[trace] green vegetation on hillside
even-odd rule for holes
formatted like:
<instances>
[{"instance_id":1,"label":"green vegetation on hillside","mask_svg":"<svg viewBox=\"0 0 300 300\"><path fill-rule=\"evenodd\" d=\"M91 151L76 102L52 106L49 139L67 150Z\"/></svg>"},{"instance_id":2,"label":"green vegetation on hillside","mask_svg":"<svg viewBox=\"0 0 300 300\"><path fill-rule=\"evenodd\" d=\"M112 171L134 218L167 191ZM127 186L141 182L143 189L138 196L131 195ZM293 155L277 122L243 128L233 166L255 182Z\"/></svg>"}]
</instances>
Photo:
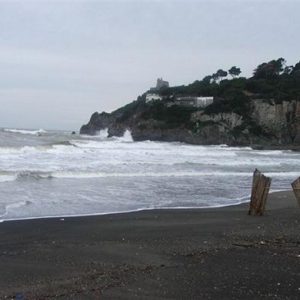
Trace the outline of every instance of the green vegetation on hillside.
<instances>
[{"instance_id":1,"label":"green vegetation on hillside","mask_svg":"<svg viewBox=\"0 0 300 300\"><path fill-rule=\"evenodd\" d=\"M136 122L133 120L155 120L165 128L183 127L194 129L200 124L191 124L191 114L198 110L203 110L207 114L228 113L235 113L243 117L243 125L235 130L236 135L246 128L255 135L264 135L263 130L251 120L252 100L257 99L264 101L279 103L283 101L300 100L300 62L293 66L288 66L283 58L263 63L256 67L251 78L239 77L241 71L239 67L233 66L227 71L221 69L217 70L214 74L206 76L201 80L197 80L191 84L166 88L162 88L158 93L163 97L164 101L153 101L150 103L146 103L146 94L142 95L138 99L119 109L113 112L117 123L125 123ZM166 105L167 101L172 104L173 99L179 96L214 96L214 103L204 108L186 107L174 105Z\"/></svg>"},{"instance_id":2,"label":"green vegetation on hillside","mask_svg":"<svg viewBox=\"0 0 300 300\"><path fill-rule=\"evenodd\" d=\"M293 66L288 66L283 58L278 59L263 63L256 67L251 78L237 78L241 72L240 68L234 66L227 71L220 69L214 74L206 76L201 80L197 80L193 83L186 86L179 86L167 88L161 91L161 94L165 96L176 95L212 96L227 99L229 94L231 98L235 96L240 99L240 94L243 93L248 96L264 99L273 99L277 102L281 102L284 100L300 100L300 62ZM228 73L233 79L227 79Z\"/></svg>"},{"instance_id":3,"label":"green vegetation on hillside","mask_svg":"<svg viewBox=\"0 0 300 300\"><path fill-rule=\"evenodd\" d=\"M183 125L189 127L191 113L197 111L197 109L192 107L183 107L175 105L169 107L165 106L163 102L156 101L146 110L142 113L141 117L146 120L153 119L159 121L163 121L165 124L165 128L175 128Z\"/></svg>"}]
</instances>

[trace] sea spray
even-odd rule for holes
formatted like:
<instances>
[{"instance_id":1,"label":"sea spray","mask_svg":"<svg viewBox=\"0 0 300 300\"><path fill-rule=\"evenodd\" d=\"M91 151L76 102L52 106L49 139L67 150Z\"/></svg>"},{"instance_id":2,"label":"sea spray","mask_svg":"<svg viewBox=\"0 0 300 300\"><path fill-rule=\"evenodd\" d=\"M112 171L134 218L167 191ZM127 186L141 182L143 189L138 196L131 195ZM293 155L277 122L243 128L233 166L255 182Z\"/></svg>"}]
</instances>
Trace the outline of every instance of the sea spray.
<instances>
[{"instance_id":1,"label":"sea spray","mask_svg":"<svg viewBox=\"0 0 300 300\"><path fill-rule=\"evenodd\" d=\"M123 137L119 138L120 141L127 142L133 142L132 134L131 134L130 130L127 129L124 133Z\"/></svg>"},{"instance_id":2,"label":"sea spray","mask_svg":"<svg viewBox=\"0 0 300 300\"><path fill-rule=\"evenodd\" d=\"M103 139L107 138L108 136L108 128L106 128L104 129L99 131L99 137Z\"/></svg>"}]
</instances>

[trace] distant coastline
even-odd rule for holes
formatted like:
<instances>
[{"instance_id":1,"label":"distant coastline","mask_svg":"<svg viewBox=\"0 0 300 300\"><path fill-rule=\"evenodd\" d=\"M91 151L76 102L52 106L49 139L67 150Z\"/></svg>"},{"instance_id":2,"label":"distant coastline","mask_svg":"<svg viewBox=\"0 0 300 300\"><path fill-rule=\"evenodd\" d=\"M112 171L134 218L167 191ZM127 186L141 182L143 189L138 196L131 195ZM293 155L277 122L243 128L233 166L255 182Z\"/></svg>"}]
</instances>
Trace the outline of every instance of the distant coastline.
<instances>
[{"instance_id":1,"label":"distant coastline","mask_svg":"<svg viewBox=\"0 0 300 300\"><path fill-rule=\"evenodd\" d=\"M132 102L110 113L94 113L87 124L82 126L80 130L81 134L95 135L100 130L108 129L108 136L122 136L126 130L130 130L134 141L142 141L146 140L171 142L175 141L203 145L211 145L226 144L232 146L250 146L256 149L289 149L298 151L300 147L300 62L293 66L287 66L283 57L259 65L254 71L253 77L249 78L239 77L241 70L235 66L226 71L220 69L215 73L186 86L170 87L168 82L159 77L155 88L151 88Z\"/></svg>"}]
</instances>

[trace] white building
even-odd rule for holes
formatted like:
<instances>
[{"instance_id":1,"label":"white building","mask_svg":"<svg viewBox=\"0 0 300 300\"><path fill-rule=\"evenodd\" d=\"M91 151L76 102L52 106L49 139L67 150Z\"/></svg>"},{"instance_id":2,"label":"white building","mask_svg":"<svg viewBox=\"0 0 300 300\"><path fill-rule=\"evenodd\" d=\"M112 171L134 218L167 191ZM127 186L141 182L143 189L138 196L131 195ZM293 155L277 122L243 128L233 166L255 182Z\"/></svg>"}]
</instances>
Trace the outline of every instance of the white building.
<instances>
[{"instance_id":1,"label":"white building","mask_svg":"<svg viewBox=\"0 0 300 300\"><path fill-rule=\"evenodd\" d=\"M162 98L159 94L153 93L147 93L146 96L146 103L148 103L152 101L161 101L162 99Z\"/></svg>"},{"instance_id":2,"label":"white building","mask_svg":"<svg viewBox=\"0 0 300 300\"><path fill-rule=\"evenodd\" d=\"M191 106L201 108L205 107L213 103L214 99L214 97L200 97L187 96L183 97L177 97L175 100L175 104L183 106Z\"/></svg>"}]
</instances>

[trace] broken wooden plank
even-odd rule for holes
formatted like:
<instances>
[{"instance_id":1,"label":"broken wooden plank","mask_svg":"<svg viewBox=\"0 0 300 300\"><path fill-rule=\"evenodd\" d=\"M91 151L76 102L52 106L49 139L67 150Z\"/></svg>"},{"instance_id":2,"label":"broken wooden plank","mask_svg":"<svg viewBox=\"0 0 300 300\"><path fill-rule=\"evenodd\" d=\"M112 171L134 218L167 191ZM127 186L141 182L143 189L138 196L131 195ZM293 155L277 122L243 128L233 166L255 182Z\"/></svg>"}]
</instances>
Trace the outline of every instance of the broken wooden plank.
<instances>
[{"instance_id":1,"label":"broken wooden plank","mask_svg":"<svg viewBox=\"0 0 300 300\"><path fill-rule=\"evenodd\" d=\"M254 214L255 215L263 215L265 208L267 199L271 184L271 178L267 177L260 172L259 170L255 169L254 174L253 172L252 189L250 203L250 205L248 213L250 215Z\"/></svg>"},{"instance_id":2,"label":"broken wooden plank","mask_svg":"<svg viewBox=\"0 0 300 300\"><path fill-rule=\"evenodd\" d=\"M291 183L294 193L295 196L298 202L298 203L300 207L300 176L299 178L295 180L295 181Z\"/></svg>"}]
</instances>

